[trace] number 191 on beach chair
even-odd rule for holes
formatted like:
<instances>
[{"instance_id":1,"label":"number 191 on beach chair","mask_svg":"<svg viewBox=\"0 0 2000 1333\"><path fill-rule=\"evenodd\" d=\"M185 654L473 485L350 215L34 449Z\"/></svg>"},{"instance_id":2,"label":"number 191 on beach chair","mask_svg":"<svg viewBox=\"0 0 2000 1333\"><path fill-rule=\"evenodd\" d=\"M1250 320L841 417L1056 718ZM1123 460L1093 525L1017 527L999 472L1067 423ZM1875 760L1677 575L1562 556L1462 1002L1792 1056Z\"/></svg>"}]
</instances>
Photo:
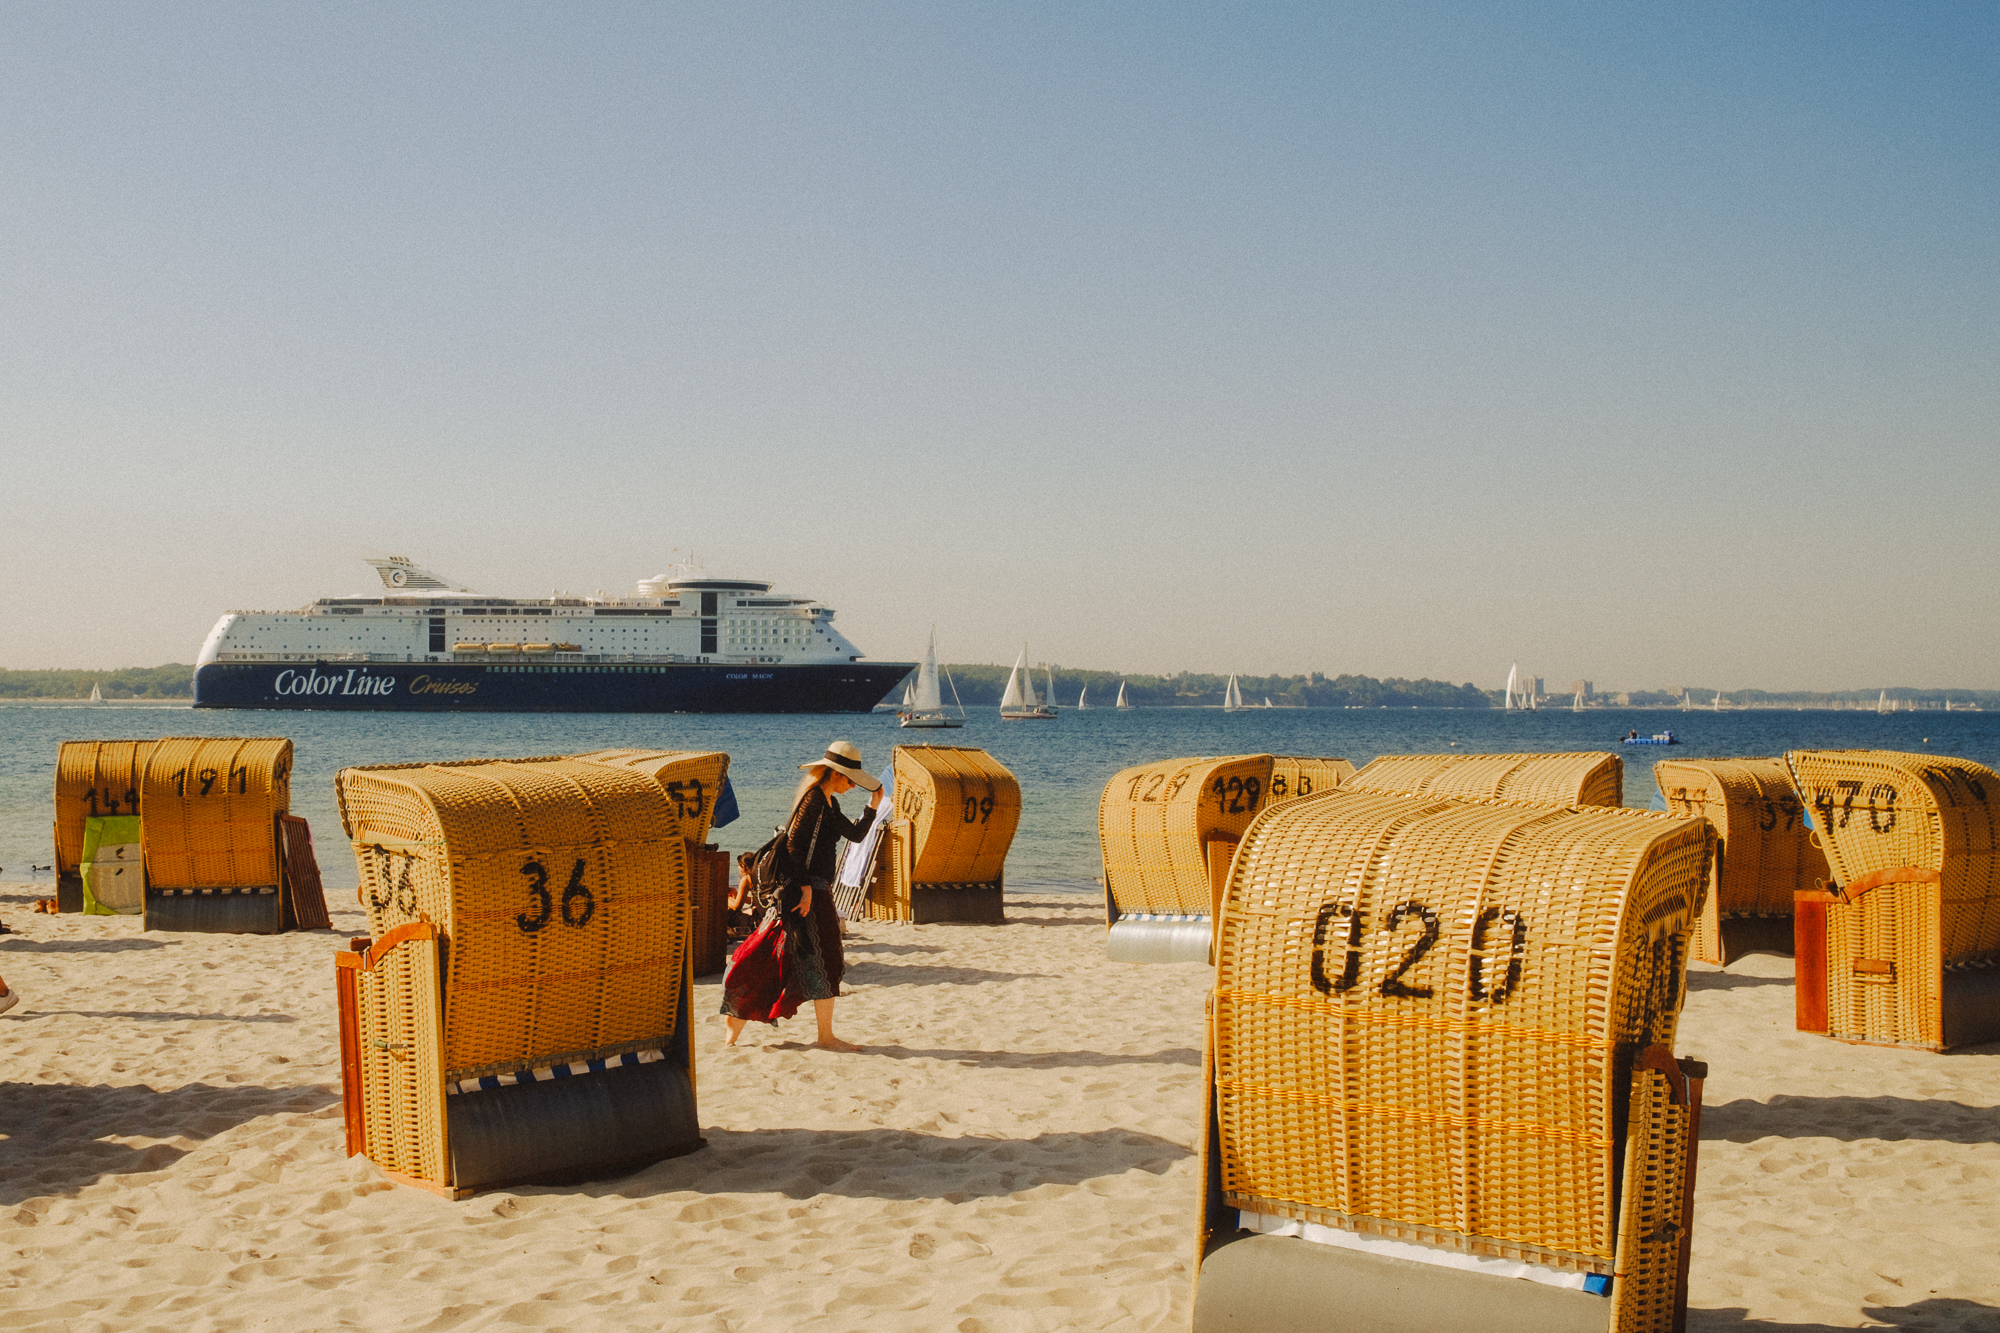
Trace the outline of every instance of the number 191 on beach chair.
<instances>
[{"instance_id":1,"label":"number 191 on beach chair","mask_svg":"<svg viewBox=\"0 0 2000 1333\"><path fill-rule=\"evenodd\" d=\"M1205 1065L1204 1188L1196 1251L1195 1330L1272 1329L1350 1333L1664 1333L1682 1326L1703 1065L1671 1057L1690 930L1709 876L1715 837L1706 821L1643 812L1451 801L1344 790L1270 807L1247 831L1224 886Z\"/></svg>"},{"instance_id":2,"label":"number 191 on beach chair","mask_svg":"<svg viewBox=\"0 0 2000 1333\"><path fill-rule=\"evenodd\" d=\"M344 769L335 778L343 821L355 850L372 936L336 958L348 1152L365 1154L394 1179L455 1198L501 1184L574 1181L614 1173L699 1148L690 1039L689 911L684 820L664 787L644 770L583 761L559 760Z\"/></svg>"}]
</instances>

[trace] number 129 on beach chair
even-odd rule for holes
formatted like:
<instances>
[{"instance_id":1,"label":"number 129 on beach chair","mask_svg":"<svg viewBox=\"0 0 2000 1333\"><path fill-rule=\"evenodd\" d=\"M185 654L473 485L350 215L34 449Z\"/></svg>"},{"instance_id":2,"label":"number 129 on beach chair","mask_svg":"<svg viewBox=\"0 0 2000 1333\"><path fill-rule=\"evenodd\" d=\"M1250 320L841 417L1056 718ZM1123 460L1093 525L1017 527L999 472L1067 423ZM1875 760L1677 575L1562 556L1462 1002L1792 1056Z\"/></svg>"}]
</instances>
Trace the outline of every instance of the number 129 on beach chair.
<instances>
[{"instance_id":1,"label":"number 129 on beach chair","mask_svg":"<svg viewBox=\"0 0 2000 1333\"><path fill-rule=\"evenodd\" d=\"M1689 934L1709 877L1715 842L1708 822L1637 811L1462 802L1345 790L1270 807L1246 832L1223 891L1205 1065L1204 1187L1196 1250L1195 1330L1276 1329L1349 1333L1666 1333L1682 1326L1703 1065L1672 1057Z\"/></svg>"}]
</instances>

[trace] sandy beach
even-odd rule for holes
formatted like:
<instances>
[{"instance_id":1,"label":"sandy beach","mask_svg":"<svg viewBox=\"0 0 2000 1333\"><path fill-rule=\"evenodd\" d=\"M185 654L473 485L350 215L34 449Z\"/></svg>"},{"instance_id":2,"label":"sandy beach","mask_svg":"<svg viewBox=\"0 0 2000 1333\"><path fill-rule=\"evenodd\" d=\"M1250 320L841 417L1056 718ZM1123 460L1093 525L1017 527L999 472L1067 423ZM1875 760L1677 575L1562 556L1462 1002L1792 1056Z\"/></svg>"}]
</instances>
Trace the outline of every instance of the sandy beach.
<instances>
[{"instance_id":1,"label":"sandy beach","mask_svg":"<svg viewBox=\"0 0 2000 1333\"><path fill-rule=\"evenodd\" d=\"M805 1017L722 1050L717 977L700 983L699 1102L708 1148L623 1178L579 1187L504 1189L455 1204L386 1183L364 1159L343 1158L330 954L364 919L336 903L334 931L266 938L144 934L137 919L31 915L46 884L0 884L0 972L25 999L0 1025L0 1319L16 1330L443 1329L937 1330L1176 1329L1188 1326L1204 967L1107 963L1097 908L1077 896L1016 897L1007 927L861 925L851 942L842 1034L870 1048L858 1056L812 1050ZM1789 960L1755 955L1726 970L1696 967L1679 1048L1710 1062L1689 1319L1691 1329L2000 1329L2000 1045L1943 1055L1841 1045L1793 1033Z\"/></svg>"}]
</instances>

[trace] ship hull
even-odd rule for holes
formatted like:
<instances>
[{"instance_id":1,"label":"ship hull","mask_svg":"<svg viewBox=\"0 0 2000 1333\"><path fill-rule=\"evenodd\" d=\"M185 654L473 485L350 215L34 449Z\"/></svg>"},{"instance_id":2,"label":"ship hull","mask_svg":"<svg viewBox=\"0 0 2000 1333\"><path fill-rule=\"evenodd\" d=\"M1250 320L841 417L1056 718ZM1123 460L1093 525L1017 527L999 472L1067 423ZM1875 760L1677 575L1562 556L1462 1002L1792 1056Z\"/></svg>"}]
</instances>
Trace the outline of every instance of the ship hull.
<instances>
[{"instance_id":1,"label":"ship hull","mask_svg":"<svg viewBox=\"0 0 2000 1333\"><path fill-rule=\"evenodd\" d=\"M505 665L452 663L208 663L197 668L194 685L194 707L290 710L469 712L794 713L867 712L907 675L914 663L854 663L759 666L681 663Z\"/></svg>"}]
</instances>

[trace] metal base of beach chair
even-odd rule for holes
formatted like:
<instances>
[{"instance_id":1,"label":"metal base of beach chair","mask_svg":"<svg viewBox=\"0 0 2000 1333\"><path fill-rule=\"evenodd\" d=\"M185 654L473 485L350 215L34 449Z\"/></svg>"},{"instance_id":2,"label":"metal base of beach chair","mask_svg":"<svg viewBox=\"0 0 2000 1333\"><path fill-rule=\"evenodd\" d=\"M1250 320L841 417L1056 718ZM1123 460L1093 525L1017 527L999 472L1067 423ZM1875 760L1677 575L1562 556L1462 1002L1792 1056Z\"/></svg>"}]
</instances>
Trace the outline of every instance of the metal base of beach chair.
<instances>
[{"instance_id":1,"label":"metal base of beach chair","mask_svg":"<svg viewBox=\"0 0 2000 1333\"><path fill-rule=\"evenodd\" d=\"M1206 963L1210 958L1212 930L1210 918L1203 916L1164 916L1122 915L1110 925L1107 940L1107 956L1112 961L1143 964L1197 962Z\"/></svg>"},{"instance_id":2,"label":"metal base of beach chair","mask_svg":"<svg viewBox=\"0 0 2000 1333\"><path fill-rule=\"evenodd\" d=\"M1194 1333L1232 1333L1282 1329L1302 1333L1578 1333L1606 1333L1614 1304L1607 1296L1322 1245L1302 1238L1241 1233L1210 1248L1202 1263L1193 1316Z\"/></svg>"},{"instance_id":3,"label":"metal base of beach chair","mask_svg":"<svg viewBox=\"0 0 2000 1333\"><path fill-rule=\"evenodd\" d=\"M701 1148L694 1089L684 1063L666 1062L624 1066L572 1077L526 1083L448 1097L446 1108L453 1183L461 1194L502 1185L570 1183L616 1175Z\"/></svg>"},{"instance_id":4,"label":"metal base of beach chair","mask_svg":"<svg viewBox=\"0 0 2000 1333\"><path fill-rule=\"evenodd\" d=\"M66 873L59 876L56 888L57 909L59 913L80 913L83 909L83 888L81 875L77 873Z\"/></svg>"},{"instance_id":5,"label":"metal base of beach chair","mask_svg":"<svg viewBox=\"0 0 2000 1333\"><path fill-rule=\"evenodd\" d=\"M982 884L915 884L910 887L911 919L914 924L939 923L1005 924L1003 884L995 882Z\"/></svg>"},{"instance_id":6,"label":"metal base of beach chair","mask_svg":"<svg viewBox=\"0 0 2000 1333\"><path fill-rule=\"evenodd\" d=\"M1744 916L1723 919L1720 924L1723 964L1727 964L1749 953L1765 953L1793 956L1795 948L1795 931L1794 918L1790 916Z\"/></svg>"},{"instance_id":7,"label":"metal base of beach chair","mask_svg":"<svg viewBox=\"0 0 2000 1333\"><path fill-rule=\"evenodd\" d=\"M2000 1040L2000 968L1944 973L1941 999L1943 1043L1945 1049Z\"/></svg>"},{"instance_id":8,"label":"metal base of beach chair","mask_svg":"<svg viewBox=\"0 0 2000 1333\"><path fill-rule=\"evenodd\" d=\"M145 906L144 929L150 931L212 933L277 934L292 928L281 892L148 895Z\"/></svg>"}]
</instances>

